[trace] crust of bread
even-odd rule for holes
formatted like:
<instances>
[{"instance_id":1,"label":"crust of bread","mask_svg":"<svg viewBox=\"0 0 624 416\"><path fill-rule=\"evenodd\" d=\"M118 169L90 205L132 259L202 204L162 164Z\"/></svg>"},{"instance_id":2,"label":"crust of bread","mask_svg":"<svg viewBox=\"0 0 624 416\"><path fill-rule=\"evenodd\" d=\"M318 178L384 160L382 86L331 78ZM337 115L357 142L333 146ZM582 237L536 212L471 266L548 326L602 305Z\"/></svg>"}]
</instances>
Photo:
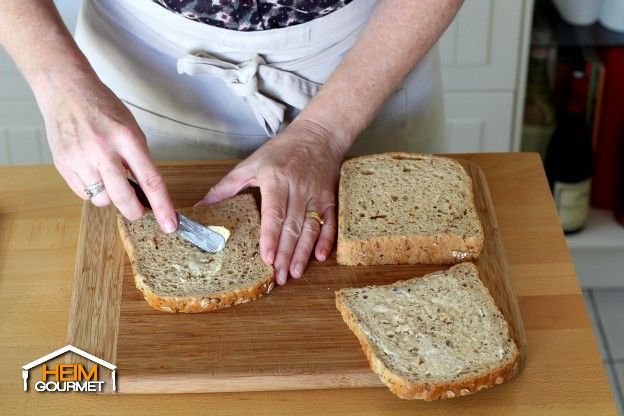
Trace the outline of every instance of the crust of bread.
<instances>
[{"instance_id":1,"label":"crust of bread","mask_svg":"<svg viewBox=\"0 0 624 416\"><path fill-rule=\"evenodd\" d=\"M408 236L385 236L362 240L350 240L342 238L339 233L337 248L337 263L343 265L357 265L410 264L453 264L478 258L483 244L483 237L462 237L458 235Z\"/></svg>"},{"instance_id":2,"label":"crust of bread","mask_svg":"<svg viewBox=\"0 0 624 416\"><path fill-rule=\"evenodd\" d=\"M130 241L130 237L124 224L124 219L122 215L117 213L117 227L123 244L133 269L134 278L136 287L143 293L145 299L151 307L157 310L165 312L174 313L178 312L185 313L198 313L211 311L249 302L271 292L274 287L273 277L272 273L268 275L261 281L254 285L229 292L219 293L204 297L185 297L161 296L151 290L143 283L144 277L139 271L136 262L136 257L134 249Z\"/></svg>"},{"instance_id":3,"label":"crust of bread","mask_svg":"<svg viewBox=\"0 0 624 416\"><path fill-rule=\"evenodd\" d=\"M457 234L427 235L384 236L360 240L346 239L344 229L346 220L345 203L346 194L345 189L345 176L341 169L339 188L338 221L337 256L337 263L341 265L364 265L403 264L453 264L478 258L483 246L484 234L481 222L478 222L479 231L478 235L465 237ZM385 155L410 159L417 159L442 158L438 156L397 152L383 154ZM444 158L459 167L464 173L465 170L461 164L450 158ZM476 206L474 199L475 197L472 186L472 179L466 174L471 183L470 190L474 206ZM350 159L355 160L372 157L368 155Z\"/></svg>"},{"instance_id":4,"label":"crust of bread","mask_svg":"<svg viewBox=\"0 0 624 416\"><path fill-rule=\"evenodd\" d=\"M362 330L355 315L342 299L339 290L336 294L336 306L346 324L356 336L359 341L371 368L387 386L393 394L402 399L431 401L468 395L504 382L514 377L520 371L520 356L519 352L509 361L490 372L448 383L415 383L388 368L384 362L378 358L369 339Z\"/></svg>"}]
</instances>

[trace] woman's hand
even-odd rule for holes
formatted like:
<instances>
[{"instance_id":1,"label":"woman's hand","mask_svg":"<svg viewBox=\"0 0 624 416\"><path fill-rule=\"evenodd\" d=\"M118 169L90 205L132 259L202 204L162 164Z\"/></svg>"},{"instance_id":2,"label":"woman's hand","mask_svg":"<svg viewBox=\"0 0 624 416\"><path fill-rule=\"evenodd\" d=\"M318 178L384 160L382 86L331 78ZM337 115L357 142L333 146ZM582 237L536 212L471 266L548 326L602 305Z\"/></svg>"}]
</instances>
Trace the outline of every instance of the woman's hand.
<instances>
[{"instance_id":1,"label":"woman's hand","mask_svg":"<svg viewBox=\"0 0 624 416\"><path fill-rule=\"evenodd\" d=\"M56 88L45 87L45 91L38 89L38 99L45 121L48 138L55 166L74 192L84 200L89 199L85 192L84 187L103 181L105 189L90 199L94 205L103 206L113 203L127 219L134 220L143 216L144 210L127 180L127 170L131 171L149 199L158 223L165 232L173 232L177 227L177 218L163 180L149 155L144 136L130 112L112 92L93 75L89 74L82 77L74 75L70 82L57 79L52 83Z\"/></svg>"},{"instance_id":2,"label":"woman's hand","mask_svg":"<svg viewBox=\"0 0 624 416\"><path fill-rule=\"evenodd\" d=\"M323 261L328 257L333 245L336 229L335 194L340 165L345 150L341 148L327 130L312 122L296 120L281 133L267 142L241 163L212 188L199 204L213 204L233 196L243 189L256 186L260 188L262 198L260 247L261 257L266 264L274 264L277 284L285 285L289 272L293 278L301 278L313 249L318 260ZM306 217L306 211L317 211L325 223L321 226L316 219Z\"/></svg>"},{"instance_id":3,"label":"woman's hand","mask_svg":"<svg viewBox=\"0 0 624 416\"><path fill-rule=\"evenodd\" d=\"M118 98L101 82L76 44L60 17L52 1L36 0L27 2L11 2L0 7L0 43L17 64L35 94L46 125L48 139L56 167L74 192L82 199L88 199L84 188L102 181L106 189L90 199L95 205L102 206L113 202L127 219L133 220L142 217L144 210L127 180L126 169L130 170L146 193L159 223L164 231L174 231L177 226L177 218L163 181L149 156L144 137L132 116Z\"/></svg>"}]
</instances>

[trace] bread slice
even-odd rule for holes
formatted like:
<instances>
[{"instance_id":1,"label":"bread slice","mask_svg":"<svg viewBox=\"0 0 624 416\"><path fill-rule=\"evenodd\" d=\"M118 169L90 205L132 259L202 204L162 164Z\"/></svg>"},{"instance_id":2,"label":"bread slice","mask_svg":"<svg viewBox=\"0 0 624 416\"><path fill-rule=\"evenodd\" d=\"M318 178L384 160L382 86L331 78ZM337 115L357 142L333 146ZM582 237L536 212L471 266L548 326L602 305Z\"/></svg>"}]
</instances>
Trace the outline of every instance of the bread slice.
<instances>
[{"instance_id":1,"label":"bread slice","mask_svg":"<svg viewBox=\"0 0 624 416\"><path fill-rule=\"evenodd\" d=\"M405 399L421 399L429 401L466 395L508 380L519 371L519 352L515 342L511 339L507 323L495 304L487 289L479 279L477 269L470 263L462 263L447 270L384 286L342 289L336 293L336 305L344 320L357 337L372 369L396 396Z\"/></svg>"},{"instance_id":2,"label":"bread slice","mask_svg":"<svg viewBox=\"0 0 624 416\"><path fill-rule=\"evenodd\" d=\"M251 195L243 194L213 206L182 209L178 211L203 225L225 226L231 233L223 251L213 254L205 252L176 235L167 235L161 231L152 212L146 213L142 219L132 222L118 215L118 229L133 268L136 286L143 294L150 306L160 311L192 313L209 311L247 302L269 293L274 288L272 267L264 265L260 258L259 247L260 219L254 199Z\"/></svg>"},{"instance_id":3,"label":"bread slice","mask_svg":"<svg viewBox=\"0 0 624 416\"><path fill-rule=\"evenodd\" d=\"M386 153L355 158L344 162L341 169L339 192L339 221L337 251L337 263L344 265L406 264L450 264L477 258L483 246L483 230L473 199L472 181L462 166L452 159L427 155L400 153Z\"/></svg>"}]
</instances>

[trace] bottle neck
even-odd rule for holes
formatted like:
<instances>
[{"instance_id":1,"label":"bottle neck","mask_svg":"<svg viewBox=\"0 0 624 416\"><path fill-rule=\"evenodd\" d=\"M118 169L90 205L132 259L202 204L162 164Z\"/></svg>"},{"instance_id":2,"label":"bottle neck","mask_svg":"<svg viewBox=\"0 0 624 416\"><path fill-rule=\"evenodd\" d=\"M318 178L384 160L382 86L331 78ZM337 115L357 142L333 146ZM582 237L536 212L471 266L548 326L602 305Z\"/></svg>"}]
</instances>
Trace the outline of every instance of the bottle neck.
<instances>
[{"instance_id":1,"label":"bottle neck","mask_svg":"<svg viewBox=\"0 0 624 416\"><path fill-rule=\"evenodd\" d=\"M568 95L565 105L565 111L572 114L585 114L587 103L587 79L583 71L574 71L570 81Z\"/></svg>"},{"instance_id":2,"label":"bottle neck","mask_svg":"<svg viewBox=\"0 0 624 416\"><path fill-rule=\"evenodd\" d=\"M573 97L570 97L567 102L565 108L567 113L574 114L584 114L586 110L586 97L582 96L577 96Z\"/></svg>"}]
</instances>

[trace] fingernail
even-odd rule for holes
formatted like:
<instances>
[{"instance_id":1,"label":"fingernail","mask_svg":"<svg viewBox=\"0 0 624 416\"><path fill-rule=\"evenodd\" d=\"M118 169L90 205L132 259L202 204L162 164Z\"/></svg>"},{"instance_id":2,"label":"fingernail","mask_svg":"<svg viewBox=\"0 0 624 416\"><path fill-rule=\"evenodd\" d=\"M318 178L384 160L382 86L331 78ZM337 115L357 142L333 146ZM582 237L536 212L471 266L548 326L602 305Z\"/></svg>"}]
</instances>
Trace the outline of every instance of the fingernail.
<instances>
[{"instance_id":1,"label":"fingernail","mask_svg":"<svg viewBox=\"0 0 624 416\"><path fill-rule=\"evenodd\" d=\"M303 263L299 262L295 264L293 271L293 277L298 279L299 278L302 276L303 272Z\"/></svg>"},{"instance_id":2,"label":"fingernail","mask_svg":"<svg viewBox=\"0 0 624 416\"><path fill-rule=\"evenodd\" d=\"M278 284L282 285L286 283L287 278L287 274L288 274L287 270L281 270L278 272L277 279Z\"/></svg>"},{"instance_id":3,"label":"fingernail","mask_svg":"<svg viewBox=\"0 0 624 416\"><path fill-rule=\"evenodd\" d=\"M272 265L274 261L274 257L275 255L273 251L269 251L266 256L269 263L270 264Z\"/></svg>"},{"instance_id":4,"label":"fingernail","mask_svg":"<svg viewBox=\"0 0 624 416\"><path fill-rule=\"evenodd\" d=\"M319 253L319 257L318 260L321 261L325 261L327 257L327 253L326 251L322 251Z\"/></svg>"},{"instance_id":5,"label":"fingernail","mask_svg":"<svg viewBox=\"0 0 624 416\"><path fill-rule=\"evenodd\" d=\"M167 233L171 233L175 231L177 227L176 222L172 219L170 218L166 220L164 224L164 231Z\"/></svg>"}]
</instances>

